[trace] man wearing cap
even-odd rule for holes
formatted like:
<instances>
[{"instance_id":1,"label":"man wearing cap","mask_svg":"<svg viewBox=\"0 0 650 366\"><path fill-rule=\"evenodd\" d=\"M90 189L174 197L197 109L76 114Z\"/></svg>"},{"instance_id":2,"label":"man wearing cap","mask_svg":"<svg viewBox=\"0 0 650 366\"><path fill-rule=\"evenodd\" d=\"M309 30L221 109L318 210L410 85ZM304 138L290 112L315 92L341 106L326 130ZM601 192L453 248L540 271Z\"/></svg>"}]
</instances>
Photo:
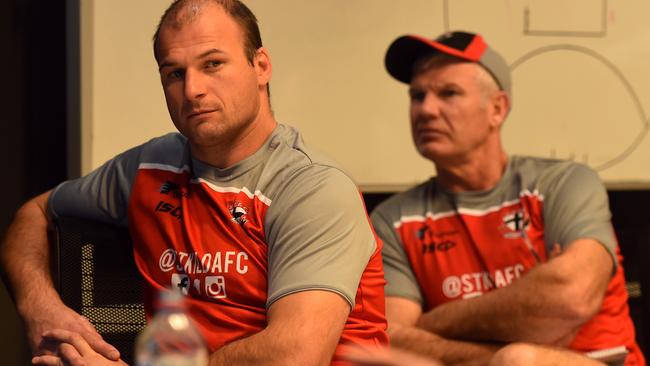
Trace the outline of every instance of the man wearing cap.
<instances>
[{"instance_id":1,"label":"man wearing cap","mask_svg":"<svg viewBox=\"0 0 650 366\"><path fill-rule=\"evenodd\" d=\"M528 346L534 344L566 347L581 353L614 348L628 354L624 365L644 365L645 361L634 339L634 328L628 313L627 296L620 255L611 223L606 192L596 173L584 165L566 161L507 155L501 143L500 130L511 107L511 85L509 68L505 60L484 42L479 34L453 31L433 40L411 35L400 37L390 45L384 62L390 75L409 86L412 137L419 154L434 163L437 176L383 202L372 213L373 224L384 243L387 308L391 341L395 345L437 358L448 364L485 363L501 345L518 342L505 349L526 352L535 349L543 353L545 347Z\"/></svg>"}]
</instances>

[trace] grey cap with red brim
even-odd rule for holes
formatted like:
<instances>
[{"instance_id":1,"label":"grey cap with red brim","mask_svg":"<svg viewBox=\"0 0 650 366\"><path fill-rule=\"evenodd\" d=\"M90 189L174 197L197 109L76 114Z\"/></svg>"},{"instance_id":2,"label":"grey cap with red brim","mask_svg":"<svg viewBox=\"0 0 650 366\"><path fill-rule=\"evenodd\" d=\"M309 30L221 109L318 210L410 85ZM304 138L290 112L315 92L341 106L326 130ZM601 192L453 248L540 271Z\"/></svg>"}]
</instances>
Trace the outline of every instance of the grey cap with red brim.
<instances>
[{"instance_id":1,"label":"grey cap with red brim","mask_svg":"<svg viewBox=\"0 0 650 366\"><path fill-rule=\"evenodd\" d=\"M510 95L511 89L510 69L504 58L488 46L481 35L467 32L457 31L443 34L435 39L431 40L417 35L407 35L397 38L388 48L385 58L385 66L391 76L398 80L407 84L411 82L414 64L421 58L441 53L479 64L490 73L501 89Z\"/></svg>"}]
</instances>

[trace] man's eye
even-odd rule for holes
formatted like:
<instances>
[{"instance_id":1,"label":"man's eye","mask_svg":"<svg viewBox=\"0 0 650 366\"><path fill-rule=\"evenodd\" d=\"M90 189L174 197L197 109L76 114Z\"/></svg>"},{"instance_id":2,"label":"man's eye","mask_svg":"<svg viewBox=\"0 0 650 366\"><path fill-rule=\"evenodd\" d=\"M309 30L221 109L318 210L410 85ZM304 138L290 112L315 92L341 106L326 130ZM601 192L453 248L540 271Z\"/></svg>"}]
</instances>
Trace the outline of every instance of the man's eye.
<instances>
[{"instance_id":1,"label":"man's eye","mask_svg":"<svg viewBox=\"0 0 650 366\"><path fill-rule=\"evenodd\" d=\"M443 98L447 98L455 96L459 94L457 90L453 89L442 89L439 94Z\"/></svg>"},{"instance_id":2,"label":"man's eye","mask_svg":"<svg viewBox=\"0 0 650 366\"><path fill-rule=\"evenodd\" d=\"M410 98L412 102L422 102L424 99L426 94L424 92L418 91L413 91L408 94L410 94Z\"/></svg>"},{"instance_id":3,"label":"man's eye","mask_svg":"<svg viewBox=\"0 0 650 366\"><path fill-rule=\"evenodd\" d=\"M173 70L167 74L167 78L173 80L178 79L182 79L184 76L184 72L181 70Z\"/></svg>"},{"instance_id":4,"label":"man's eye","mask_svg":"<svg viewBox=\"0 0 650 366\"><path fill-rule=\"evenodd\" d=\"M212 69L219 67L222 63L223 62L215 60L211 60L206 63L206 67Z\"/></svg>"}]
</instances>

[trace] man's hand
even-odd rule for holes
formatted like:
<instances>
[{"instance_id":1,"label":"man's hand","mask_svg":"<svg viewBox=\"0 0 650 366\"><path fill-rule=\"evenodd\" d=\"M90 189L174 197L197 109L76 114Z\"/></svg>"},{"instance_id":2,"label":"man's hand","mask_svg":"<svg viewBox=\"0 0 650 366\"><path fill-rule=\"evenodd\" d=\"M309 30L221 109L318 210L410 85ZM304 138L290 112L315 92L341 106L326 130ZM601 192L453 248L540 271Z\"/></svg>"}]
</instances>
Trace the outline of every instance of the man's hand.
<instances>
[{"instance_id":1,"label":"man's hand","mask_svg":"<svg viewBox=\"0 0 650 366\"><path fill-rule=\"evenodd\" d=\"M441 364L431 359L421 357L409 352L395 348L390 349L386 348L370 347L357 347L350 348L346 354L345 358L349 361L358 366L441 366Z\"/></svg>"},{"instance_id":2,"label":"man's hand","mask_svg":"<svg viewBox=\"0 0 650 366\"><path fill-rule=\"evenodd\" d=\"M583 366L606 366L605 364L578 353L571 350L540 345L520 343L512 343L500 349L489 362L488 366L530 365L528 366L555 366L560 365Z\"/></svg>"},{"instance_id":3,"label":"man's hand","mask_svg":"<svg viewBox=\"0 0 650 366\"><path fill-rule=\"evenodd\" d=\"M42 333L58 328L80 334L92 348L109 359L117 360L120 354L115 348L106 343L87 320L63 304L54 287L50 272L50 250L47 232L48 225L47 204L51 192L46 192L25 203L18 211L0 247L0 266L5 282L10 290L20 316L25 324L31 348L34 355L55 354L58 343L43 340Z\"/></svg>"},{"instance_id":4,"label":"man's hand","mask_svg":"<svg viewBox=\"0 0 650 366\"><path fill-rule=\"evenodd\" d=\"M389 326L388 331L391 341L391 345L407 350L434 360L438 360L446 365L463 366L472 366L485 365L497 350L498 346L493 344L465 342L447 339L423 329L417 328L416 324L422 313L420 305L409 299L389 296L386 300L386 315Z\"/></svg>"},{"instance_id":5,"label":"man's hand","mask_svg":"<svg viewBox=\"0 0 650 366\"><path fill-rule=\"evenodd\" d=\"M78 334L92 349L110 360L118 360L120 355L118 350L103 340L101 336L95 329L93 325L84 317L78 314L60 302L59 305L54 306L50 305L41 307L33 311L31 317L24 317L28 337L32 351L34 355L56 355L59 348L60 344L56 337L45 337L44 335L55 329L59 329Z\"/></svg>"},{"instance_id":6,"label":"man's hand","mask_svg":"<svg viewBox=\"0 0 650 366\"><path fill-rule=\"evenodd\" d=\"M46 341L57 345L56 356L52 355L43 355L34 357L31 362L35 365L56 366L68 365L73 366L123 366L127 364L120 360L111 360L104 357L100 354L96 352L82 335L77 333L61 329L54 329L44 333L43 337Z\"/></svg>"}]
</instances>

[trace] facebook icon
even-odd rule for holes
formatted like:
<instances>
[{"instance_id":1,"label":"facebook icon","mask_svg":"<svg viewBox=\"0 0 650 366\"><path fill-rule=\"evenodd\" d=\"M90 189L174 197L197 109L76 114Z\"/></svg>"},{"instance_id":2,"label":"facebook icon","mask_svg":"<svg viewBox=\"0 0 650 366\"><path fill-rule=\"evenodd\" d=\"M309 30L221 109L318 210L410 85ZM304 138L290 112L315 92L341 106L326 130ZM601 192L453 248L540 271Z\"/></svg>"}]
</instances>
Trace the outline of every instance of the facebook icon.
<instances>
[{"instance_id":1,"label":"facebook icon","mask_svg":"<svg viewBox=\"0 0 650 366\"><path fill-rule=\"evenodd\" d=\"M177 288L184 295L188 295L189 288L190 284L190 280L188 275L184 274L172 274L171 283L172 288Z\"/></svg>"}]
</instances>

